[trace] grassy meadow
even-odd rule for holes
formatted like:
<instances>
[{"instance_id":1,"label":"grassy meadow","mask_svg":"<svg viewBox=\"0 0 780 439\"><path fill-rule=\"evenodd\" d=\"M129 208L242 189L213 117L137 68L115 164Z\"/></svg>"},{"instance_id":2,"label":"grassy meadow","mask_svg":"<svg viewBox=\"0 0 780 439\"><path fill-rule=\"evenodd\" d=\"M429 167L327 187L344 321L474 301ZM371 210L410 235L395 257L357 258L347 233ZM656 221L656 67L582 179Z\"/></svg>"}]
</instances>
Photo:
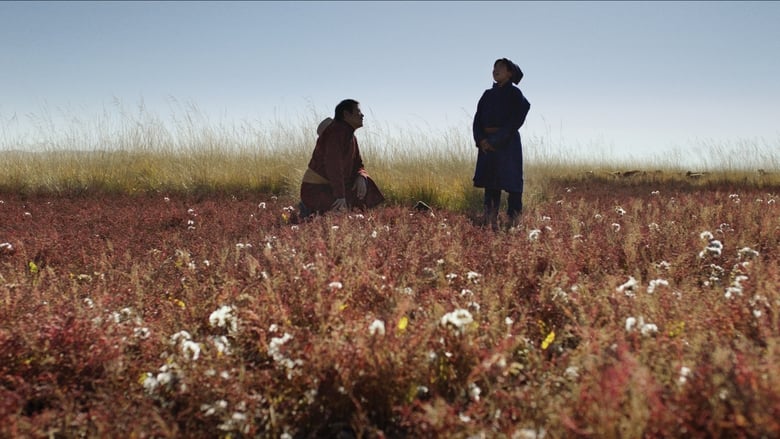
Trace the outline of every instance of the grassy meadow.
<instances>
[{"instance_id":1,"label":"grassy meadow","mask_svg":"<svg viewBox=\"0 0 780 439\"><path fill-rule=\"evenodd\" d=\"M479 226L481 192L470 186L476 152L466 133L362 129L358 134L366 167L389 201L379 209L325 215L303 223L295 221L298 185L313 147L318 116L292 127L276 123L203 128L186 118L171 131L152 116L142 116L123 123L86 126L35 141L32 149L6 140L0 158L0 437L512 438L777 437L780 433L780 246L780 182L776 158L761 145L740 145L735 164L730 147L713 147L713 155L727 160L688 170L671 156L654 163L613 163L601 156L585 163L561 155L547 138L524 138L526 165L525 209L519 224L495 231ZM419 199L434 207L430 212L414 210Z\"/></svg>"}]
</instances>

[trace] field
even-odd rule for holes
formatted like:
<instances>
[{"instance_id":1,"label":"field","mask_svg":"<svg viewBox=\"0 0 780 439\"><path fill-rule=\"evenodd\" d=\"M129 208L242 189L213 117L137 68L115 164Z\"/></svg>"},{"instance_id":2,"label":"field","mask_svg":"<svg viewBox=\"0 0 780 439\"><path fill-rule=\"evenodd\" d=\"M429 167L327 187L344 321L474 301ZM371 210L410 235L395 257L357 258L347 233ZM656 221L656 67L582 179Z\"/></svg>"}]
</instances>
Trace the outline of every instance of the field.
<instances>
[{"instance_id":1,"label":"field","mask_svg":"<svg viewBox=\"0 0 780 439\"><path fill-rule=\"evenodd\" d=\"M184 157L165 151L79 154L55 151L43 156L6 153L0 201L0 437L262 437L285 438L334 437L558 438L563 437L777 437L780 433L780 317L776 309L780 303L780 186L771 173L712 172L699 175L668 168L658 172L587 172L575 166L530 167L525 209L520 224L495 231L479 226L479 194L469 187L470 160L435 156L423 167L414 159L369 164L369 171L388 194L388 204L375 210L328 215L306 222L296 221L295 173L284 172L286 157L257 154L237 158L202 149ZM416 199L433 205L431 212L413 209Z\"/></svg>"},{"instance_id":2,"label":"field","mask_svg":"<svg viewBox=\"0 0 780 439\"><path fill-rule=\"evenodd\" d=\"M419 212L404 206L390 206L370 212L328 216L301 225L288 222L293 200L270 196L97 195L70 196L2 194L1 323L2 436L201 437L231 436L292 437L326 436L349 426L361 437L514 437L594 435L598 437L687 436L771 437L779 433L778 322L778 211L775 193L751 187L677 188L647 185L620 188L584 182L550 192L551 199L529 208L518 228L494 233L474 225L467 215L441 210Z\"/></svg>"}]
</instances>

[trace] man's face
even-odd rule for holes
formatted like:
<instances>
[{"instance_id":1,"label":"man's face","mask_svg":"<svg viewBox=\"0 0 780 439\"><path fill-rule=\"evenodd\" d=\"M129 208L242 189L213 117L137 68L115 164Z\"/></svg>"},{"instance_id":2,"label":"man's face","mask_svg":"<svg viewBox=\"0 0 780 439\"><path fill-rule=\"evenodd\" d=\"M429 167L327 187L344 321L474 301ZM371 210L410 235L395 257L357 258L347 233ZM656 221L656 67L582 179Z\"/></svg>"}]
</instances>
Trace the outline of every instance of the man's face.
<instances>
[{"instance_id":1,"label":"man's face","mask_svg":"<svg viewBox=\"0 0 780 439\"><path fill-rule=\"evenodd\" d=\"M512 73L503 62L498 62L494 67L493 71L493 75L494 81L500 84L504 84L512 79Z\"/></svg>"},{"instance_id":2,"label":"man's face","mask_svg":"<svg viewBox=\"0 0 780 439\"><path fill-rule=\"evenodd\" d=\"M363 120L364 116L360 109L359 105L356 105L352 112L348 111L344 111L344 121L351 125L355 130L363 126Z\"/></svg>"}]
</instances>

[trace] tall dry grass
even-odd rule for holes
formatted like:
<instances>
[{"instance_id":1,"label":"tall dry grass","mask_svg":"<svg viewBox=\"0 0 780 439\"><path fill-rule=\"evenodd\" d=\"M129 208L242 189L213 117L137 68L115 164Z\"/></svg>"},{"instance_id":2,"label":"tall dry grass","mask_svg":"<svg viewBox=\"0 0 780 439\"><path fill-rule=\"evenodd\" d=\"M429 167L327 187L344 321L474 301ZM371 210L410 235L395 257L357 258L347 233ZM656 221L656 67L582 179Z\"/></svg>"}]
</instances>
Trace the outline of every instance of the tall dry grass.
<instances>
[{"instance_id":1,"label":"tall dry grass","mask_svg":"<svg viewBox=\"0 0 780 439\"><path fill-rule=\"evenodd\" d=\"M62 114L57 117L47 112L33 117L34 134L9 135L5 126L0 128L0 187L5 191L57 193L180 191L185 192L265 192L296 197L301 179L316 140L315 127L326 114L311 108L297 122L245 120L228 123L211 121L196 105L186 105L166 120L147 110L142 102L133 112L116 103L114 111L106 110L95 119L87 120ZM523 135L527 204L546 199L545 189L551 181L576 183L583 180L606 179L626 184L645 181L695 184L732 182L777 185L778 155L770 143L754 141L719 143L709 140L697 147L703 152L697 167L686 166L680 155L672 154L647 160L619 159L608 150L591 145L585 147L566 145L553 137L549 129L542 135ZM478 208L482 194L471 183L476 156L468 123L442 130L425 127L395 127L370 122L357 134L367 169L378 183L391 203L406 204L421 200L436 206L461 211Z\"/></svg>"}]
</instances>

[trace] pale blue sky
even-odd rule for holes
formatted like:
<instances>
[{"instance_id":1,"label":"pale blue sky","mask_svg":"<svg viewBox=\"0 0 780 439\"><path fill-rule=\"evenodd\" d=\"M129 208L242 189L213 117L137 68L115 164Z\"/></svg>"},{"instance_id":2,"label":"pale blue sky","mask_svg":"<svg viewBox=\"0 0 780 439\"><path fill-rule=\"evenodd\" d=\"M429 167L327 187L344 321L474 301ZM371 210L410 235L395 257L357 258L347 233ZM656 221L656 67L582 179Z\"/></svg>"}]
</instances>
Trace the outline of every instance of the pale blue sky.
<instances>
[{"instance_id":1,"label":"pale blue sky","mask_svg":"<svg viewBox=\"0 0 780 439\"><path fill-rule=\"evenodd\" d=\"M526 76L519 85L533 106L521 134L524 138L543 137L582 152L595 144L637 157L674 148L688 149L701 142L763 141L780 150L780 2L228 2L176 2L0 2L0 115L6 139L27 126L32 115L58 111L91 117L117 101L132 109L142 100L149 110L167 116L173 102L190 102L213 120L273 120L298 124L314 111L328 117L339 100L349 97L359 100L366 115L365 125L438 129L470 125L478 98L490 85L493 60L507 56L522 67Z\"/></svg>"}]
</instances>

